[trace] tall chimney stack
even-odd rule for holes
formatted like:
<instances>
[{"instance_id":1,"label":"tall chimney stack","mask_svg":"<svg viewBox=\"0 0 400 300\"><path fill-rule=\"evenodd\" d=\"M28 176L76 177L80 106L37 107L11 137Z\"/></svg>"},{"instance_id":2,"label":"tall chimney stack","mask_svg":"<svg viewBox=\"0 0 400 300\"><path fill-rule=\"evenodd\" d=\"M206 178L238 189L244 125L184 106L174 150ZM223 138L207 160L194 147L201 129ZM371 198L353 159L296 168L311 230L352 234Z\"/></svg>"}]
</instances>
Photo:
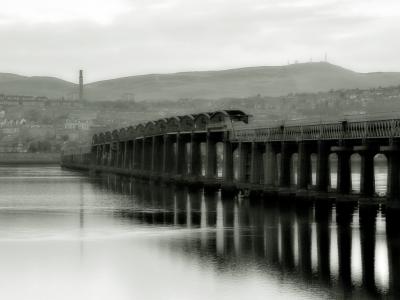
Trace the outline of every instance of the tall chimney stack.
<instances>
[{"instance_id":1,"label":"tall chimney stack","mask_svg":"<svg viewBox=\"0 0 400 300\"><path fill-rule=\"evenodd\" d=\"M79 101L83 101L83 70L79 70Z\"/></svg>"}]
</instances>

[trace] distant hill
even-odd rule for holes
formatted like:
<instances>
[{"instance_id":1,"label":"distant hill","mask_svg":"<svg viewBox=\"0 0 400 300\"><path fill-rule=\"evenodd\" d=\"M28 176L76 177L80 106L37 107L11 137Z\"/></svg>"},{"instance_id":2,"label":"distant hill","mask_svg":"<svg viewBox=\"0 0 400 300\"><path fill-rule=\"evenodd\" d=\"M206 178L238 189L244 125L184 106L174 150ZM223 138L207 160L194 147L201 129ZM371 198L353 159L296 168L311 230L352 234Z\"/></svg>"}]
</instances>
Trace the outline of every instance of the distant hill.
<instances>
[{"instance_id":1,"label":"distant hill","mask_svg":"<svg viewBox=\"0 0 400 300\"><path fill-rule=\"evenodd\" d=\"M50 98L58 98L71 96L75 92L76 88L76 84L52 77L43 77L35 76L29 77L6 73L0 73L0 94L13 95L38 96L46 96Z\"/></svg>"},{"instance_id":2,"label":"distant hill","mask_svg":"<svg viewBox=\"0 0 400 300\"><path fill-rule=\"evenodd\" d=\"M123 98L127 94L134 94L136 100L174 100L182 98L216 99L228 97L246 97L258 94L268 96L286 95L290 93L313 92L321 92L333 89L350 89L357 88L364 89L400 85L400 73L394 72L364 73L358 73L338 66L323 62L316 63L302 63L283 66L270 66L254 67L217 71L184 72L171 74L158 74L140 75L101 81L85 84L85 97L90 101L103 100L117 100ZM76 84L49 77L26 77L10 74L0 74L0 93L55 97L67 96L76 93Z\"/></svg>"}]
</instances>

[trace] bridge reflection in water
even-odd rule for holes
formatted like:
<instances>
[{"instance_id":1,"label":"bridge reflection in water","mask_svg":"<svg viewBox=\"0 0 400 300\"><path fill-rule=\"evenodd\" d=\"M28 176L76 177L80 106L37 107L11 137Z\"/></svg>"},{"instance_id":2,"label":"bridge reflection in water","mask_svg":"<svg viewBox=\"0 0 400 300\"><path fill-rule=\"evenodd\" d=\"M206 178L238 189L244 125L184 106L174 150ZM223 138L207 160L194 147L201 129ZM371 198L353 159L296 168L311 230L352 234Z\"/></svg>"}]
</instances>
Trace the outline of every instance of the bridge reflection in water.
<instances>
[{"instance_id":1,"label":"bridge reflection in water","mask_svg":"<svg viewBox=\"0 0 400 300\"><path fill-rule=\"evenodd\" d=\"M353 202L310 201L276 200L272 198L257 200L224 198L220 192L206 192L202 189L194 189L172 185L157 185L112 175L103 177L101 184L108 189L136 199L132 208L116 212L118 218L123 218L153 226L173 226L178 229L191 229L181 238L158 241L174 251L182 251L188 255L195 255L205 264L213 260L220 272L243 271L250 267L255 267L267 277L274 277L286 282L293 282L304 287L317 290L323 290L332 297L340 297L363 298L389 296L395 298L400 297L400 234L398 229L400 221L391 211L386 212L379 204L357 204Z\"/></svg>"}]
</instances>

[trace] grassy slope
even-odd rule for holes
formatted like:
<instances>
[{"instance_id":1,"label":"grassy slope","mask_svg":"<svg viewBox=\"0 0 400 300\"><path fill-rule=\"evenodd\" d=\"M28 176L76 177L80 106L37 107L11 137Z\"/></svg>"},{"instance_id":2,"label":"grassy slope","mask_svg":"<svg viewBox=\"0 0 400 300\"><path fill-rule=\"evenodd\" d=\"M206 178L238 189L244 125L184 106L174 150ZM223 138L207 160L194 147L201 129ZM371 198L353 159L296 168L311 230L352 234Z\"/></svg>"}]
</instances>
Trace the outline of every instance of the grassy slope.
<instances>
[{"instance_id":1,"label":"grassy slope","mask_svg":"<svg viewBox=\"0 0 400 300\"><path fill-rule=\"evenodd\" d=\"M188 72L169 74L154 74L133 76L90 83L85 86L85 96L90 100L116 100L126 93L133 93L137 100L172 100L182 98L199 98L216 99L226 97L245 97L258 94L274 96L300 92L312 92L327 91L331 89L337 89L358 88L362 89L383 86L400 85L400 73L358 73L327 63L305 63L285 66L277 66L255 67L218 71ZM47 77L26 77L2 73L0 77L0 93L11 94L57 97L66 96L76 93L77 89L75 84L55 78Z\"/></svg>"}]
</instances>

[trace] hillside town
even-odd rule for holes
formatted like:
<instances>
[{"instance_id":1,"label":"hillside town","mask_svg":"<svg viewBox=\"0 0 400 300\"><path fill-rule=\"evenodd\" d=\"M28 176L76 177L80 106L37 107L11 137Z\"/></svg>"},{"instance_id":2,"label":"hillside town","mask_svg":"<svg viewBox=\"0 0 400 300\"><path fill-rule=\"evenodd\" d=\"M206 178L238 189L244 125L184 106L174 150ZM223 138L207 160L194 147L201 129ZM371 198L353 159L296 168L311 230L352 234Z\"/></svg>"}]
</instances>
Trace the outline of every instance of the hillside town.
<instances>
[{"instance_id":1,"label":"hillside town","mask_svg":"<svg viewBox=\"0 0 400 300\"><path fill-rule=\"evenodd\" d=\"M278 97L268 97L260 95L244 98L231 98L211 100L207 99L180 99L176 101L150 102L136 102L131 100L107 101L98 102L79 100L50 99L46 97L37 97L0 94L0 152L59 152L66 146L89 144L92 134L102 131L126 126L150 120L163 118L172 115L182 115L199 111L211 111L227 109L241 109L250 114L254 120L281 120L315 118L321 119L357 115L364 115L376 114L380 112L389 112L396 114L398 104L400 100L400 86L369 89L332 90L328 92L294 94Z\"/></svg>"}]
</instances>

